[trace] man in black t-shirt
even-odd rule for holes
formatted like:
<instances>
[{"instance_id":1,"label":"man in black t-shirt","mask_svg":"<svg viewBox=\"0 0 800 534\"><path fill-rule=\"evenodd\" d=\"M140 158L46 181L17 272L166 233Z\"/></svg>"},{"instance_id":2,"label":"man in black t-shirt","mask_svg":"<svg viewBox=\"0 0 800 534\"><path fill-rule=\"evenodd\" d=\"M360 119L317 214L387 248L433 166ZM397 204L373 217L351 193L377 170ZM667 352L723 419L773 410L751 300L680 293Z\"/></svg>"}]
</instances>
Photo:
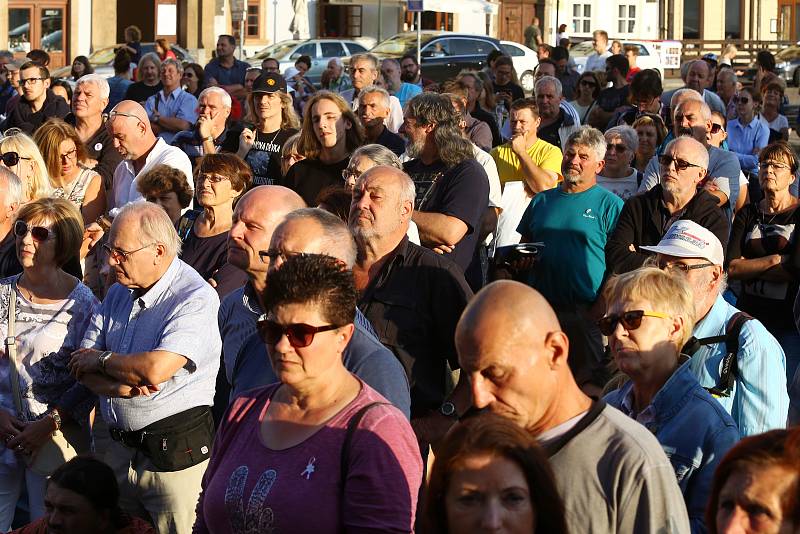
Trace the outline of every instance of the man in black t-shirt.
<instances>
[{"instance_id":1,"label":"man in black t-shirt","mask_svg":"<svg viewBox=\"0 0 800 534\"><path fill-rule=\"evenodd\" d=\"M253 83L252 90L248 97L248 107L257 124L247 123L241 131L230 135L238 135L239 143L237 154L249 164L253 172L253 186L279 184L283 179L280 162L282 149L286 141L298 131L299 119L294 111L292 99L286 92L287 88L284 78L276 73L268 72L258 77Z\"/></svg>"},{"instance_id":2,"label":"man in black t-shirt","mask_svg":"<svg viewBox=\"0 0 800 534\"><path fill-rule=\"evenodd\" d=\"M626 79L629 69L629 63L625 55L615 54L606 59L606 79L612 82L612 86L601 91L597 99L597 104L590 113L588 120L589 124L604 131L615 111L627 104L630 87Z\"/></svg>"},{"instance_id":3,"label":"man in black t-shirt","mask_svg":"<svg viewBox=\"0 0 800 534\"><path fill-rule=\"evenodd\" d=\"M460 117L455 111L449 98L441 94L424 93L415 97L407 104L403 129L408 140L407 153L412 159L404 164L404 169L416 183L417 196L412 220L417 224L422 244L447 255L464 270L473 287L480 287L481 275L476 249L482 216L489 204L489 191L488 178L484 169L475 159L471 142L462 135L459 122Z\"/></svg>"},{"instance_id":4,"label":"man in black t-shirt","mask_svg":"<svg viewBox=\"0 0 800 534\"><path fill-rule=\"evenodd\" d=\"M359 94L358 99L359 103L357 112L365 131L366 143L373 143L382 145L389 149L398 156L402 155L405 151L405 142L403 138L389 130L385 125L385 120L390 112L390 96L386 90L372 85L363 89Z\"/></svg>"},{"instance_id":5,"label":"man in black t-shirt","mask_svg":"<svg viewBox=\"0 0 800 534\"><path fill-rule=\"evenodd\" d=\"M327 91L318 91L307 103L299 144L306 159L296 162L289 170L282 184L298 193L309 206L317 206L316 200L319 193L328 186L344 184L342 172L348 165L350 155L357 148L363 144L364 138L363 130L353 111L340 95Z\"/></svg>"}]
</instances>

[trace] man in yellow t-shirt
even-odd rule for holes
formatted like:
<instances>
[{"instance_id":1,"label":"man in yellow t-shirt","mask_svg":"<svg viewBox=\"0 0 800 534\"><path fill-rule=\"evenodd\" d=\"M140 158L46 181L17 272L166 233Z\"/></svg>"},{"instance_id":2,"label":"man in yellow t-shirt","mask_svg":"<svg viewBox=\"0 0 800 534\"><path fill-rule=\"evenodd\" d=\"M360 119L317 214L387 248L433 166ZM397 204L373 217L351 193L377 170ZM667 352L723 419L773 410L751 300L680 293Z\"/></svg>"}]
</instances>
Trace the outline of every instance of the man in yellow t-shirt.
<instances>
[{"instance_id":1,"label":"man in yellow t-shirt","mask_svg":"<svg viewBox=\"0 0 800 534\"><path fill-rule=\"evenodd\" d=\"M493 149L491 154L496 163L501 184L513 181L523 181L527 190L534 194L554 187L562 179L561 174L562 153L559 148L542 140L537 138L537 129L541 121L535 98L519 99L512 103L510 113L510 123L513 137L510 141Z\"/></svg>"}]
</instances>

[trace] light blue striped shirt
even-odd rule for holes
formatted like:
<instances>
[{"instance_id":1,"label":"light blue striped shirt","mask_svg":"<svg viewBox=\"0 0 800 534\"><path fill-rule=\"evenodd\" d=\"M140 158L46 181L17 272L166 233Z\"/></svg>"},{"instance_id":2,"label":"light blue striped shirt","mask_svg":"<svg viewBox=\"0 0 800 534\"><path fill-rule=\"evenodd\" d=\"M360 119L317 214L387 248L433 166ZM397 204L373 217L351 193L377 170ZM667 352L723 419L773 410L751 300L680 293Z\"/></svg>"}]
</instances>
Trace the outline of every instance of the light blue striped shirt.
<instances>
[{"instance_id":1,"label":"light blue striped shirt","mask_svg":"<svg viewBox=\"0 0 800 534\"><path fill-rule=\"evenodd\" d=\"M212 406L221 350L221 342L217 321L219 299L215 290L190 266L175 257L162 278L143 295L136 297L131 289L117 283L111 287L98 312L94 316L81 346L101 350L109 350L121 355L152 351L166 351L182 355L189 360L170 380L158 385L160 390L150 395L126 399L100 396L100 406L104 420L110 427L125 430L138 430L152 423L194 407Z\"/></svg>"},{"instance_id":2,"label":"light blue striped shirt","mask_svg":"<svg viewBox=\"0 0 800 534\"><path fill-rule=\"evenodd\" d=\"M160 116L177 118L187 120L192 126L197 122L198 114L197 116L198 101L195 96L179 87L172 91L169 95L165 95L163 89L158 92L147 99L145 103L145 110L152 121L153 114L156 108ZM164 139L167 144L171 144L172 141L177 132L166 131L162 128L158 136Z\"/></svg>"},{"instance_id":3,"label":"light blue striped shirt","mask_svg":"<svg viewBox=\"0 0 800 534\"><path fill-rule=\"evenodd\" d=\"M727 139L730 150L736 153L742 170L746 172L758 172L758 153L769 143L769 128L762 123L756 116L748 125L742 125L738 119L729 120L728 127L728 137Z\"/></svg>"},{"instance_id":4,"label":"light blue striped shirt","mask_svg":"<svg viewBox=\"0 0 800 534\"><path fill-rule=\"evenodd\" d=\"M771 429L785 428L789 402L786 380L786 359L780 344L756 318L744 323L739 336L738 368L733 389L729 397L716 398L738 424L741 437L762 433ZM691 370L704 388L719 384L720 371L725 353L725 341L715 344L702 346L688 362ZM693 335L698 339L725 334L729 319L740 310L728 304L720 294L707 315L695 325Z\"/></svg>"}]
</instances>

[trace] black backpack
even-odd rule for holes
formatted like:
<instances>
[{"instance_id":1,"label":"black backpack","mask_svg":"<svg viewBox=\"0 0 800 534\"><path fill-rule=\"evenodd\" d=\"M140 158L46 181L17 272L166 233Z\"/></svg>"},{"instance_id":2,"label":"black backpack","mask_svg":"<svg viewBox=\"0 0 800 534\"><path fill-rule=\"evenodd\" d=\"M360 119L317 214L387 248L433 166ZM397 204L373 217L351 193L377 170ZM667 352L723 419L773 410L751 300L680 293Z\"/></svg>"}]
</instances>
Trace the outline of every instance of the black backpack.
<instances>
[{"instance_id":1,"label":"black backpack","mask_svg":"<svg viewBox=\"0 0 800 534\"><path fill-rule=\"evenodd\" d=\"M737 355L739 348L739 335L744 324L753 318L749 315L740 311L733 315L727 323L726 334L697 339L693 335L683 347L682 352L690 356L694 355L701 346L717 344L725 340L726 350L720 375L720 380L718 384L710 388L704 388L716 398L729 397L738 373Z\"/></svg>"}]
</instances>

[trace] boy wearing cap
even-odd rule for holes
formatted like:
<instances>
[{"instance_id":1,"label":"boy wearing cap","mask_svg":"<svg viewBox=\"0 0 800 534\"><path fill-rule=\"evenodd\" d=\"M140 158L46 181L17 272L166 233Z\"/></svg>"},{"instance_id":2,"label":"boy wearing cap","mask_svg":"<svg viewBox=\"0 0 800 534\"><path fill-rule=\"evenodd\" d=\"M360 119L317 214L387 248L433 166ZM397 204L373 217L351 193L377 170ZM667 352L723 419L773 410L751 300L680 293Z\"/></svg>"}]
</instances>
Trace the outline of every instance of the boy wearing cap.
<instances>
[{"instance_id":1,"label":"boy wearing cap","mask_svg":"<svg viewBox=\"0 0 800 534\"><path fill-rule=\"evenodd\" d=\"M687 278L695 296L696 323L693 331L694 347L691 340L684 349L692 357L688 364L703 387L715 389L718 393L715 397L734 419L742 437L761 433L786 426L789 401L786 384L785 355L779 343L757 319L750 318L740 325L738 335L726 341L726 332L735 333L732 319L739 311L722 297L726 286L726 277L723 269L724 253L719 239L710 231L691 220L680 220L674 223L656 246L645 246L641 248L655 254L655 263L661 268ZM738 346L731 373L722 372L728 350ZM728 376L732 382L726 383Z\"/></svg>"},{"instance_id":2,"label":"boy wearing cap","mask_svg":"<svg viewBox=\"0 0 800 534\"><path fill-rule=\"evenodd\" d=\"M281 154L283 146L288 139L299 131L300 122L293 108L292 97L288 95L286 81L279 73L267 72L257 78L253 83L252 89L246 100L250 113L239 136L239 146L237 155L245 160L253 171L253 186L276 184L282 180L281 165Z\"/></svg>"}]
</instances>

